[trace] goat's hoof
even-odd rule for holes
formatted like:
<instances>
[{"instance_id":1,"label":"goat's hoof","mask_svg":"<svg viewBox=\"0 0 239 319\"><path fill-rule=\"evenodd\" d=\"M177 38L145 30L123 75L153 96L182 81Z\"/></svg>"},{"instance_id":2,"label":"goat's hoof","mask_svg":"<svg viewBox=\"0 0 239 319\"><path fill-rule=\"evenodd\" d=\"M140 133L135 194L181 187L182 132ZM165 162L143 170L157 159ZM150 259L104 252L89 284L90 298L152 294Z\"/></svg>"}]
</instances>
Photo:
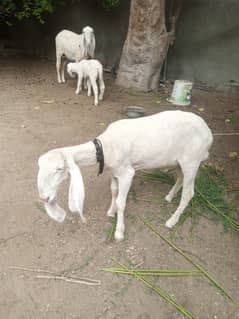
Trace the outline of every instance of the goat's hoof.
<instances>
[{"instance_id":1,"label":"goat's hoof","mask_svg":"<svg viewBox=\"0 0 239 319\"><path fill-rule=\"evenodd\" d=\"M121 232L116 231L114 235L115 240L118 242L122 241L124 238L124 234Z\"/></svg>"},{"instance_id":2,"label":"goat's hoof","mask_svg":"<svg viewBox=\"0 0 239 319\"><path fill-rule=\"evenodd\" d=\"M168 203L172 203L171 202L173 198L168 194L165 198L165 199Z\"/></svg>"},{"instance_id":3,"label":"goat's hoof","mask_svg":"<svg viewBox=\"0 0 239 319\"><path fill-rule=\"evenodd\" d=\"M107 216L112 218L116 216L115 215L116 213L112 211L108 211L107 214Z\"/></svg>"},{"instance_id":4,"label":"goat's hoof","mask_svg":"<svg viewBox=\"0 0 239 319\"><path fill-rule=\"evenodd\" d=\"M165 225L167 228L171 228L177 223L170 219L166 221L168 222L165 223Z\"/></svg>"},{"instance_id":5,"label":"goat's hoof","mask_svg":"<svg viewBox=\"0 0 239 319\"><path fill-rule=\"evenodd\" d=\"M86 224L87 223L87 219L83 216L81 216L81 220L83 224Z\"/></svg>"}]
</instances>

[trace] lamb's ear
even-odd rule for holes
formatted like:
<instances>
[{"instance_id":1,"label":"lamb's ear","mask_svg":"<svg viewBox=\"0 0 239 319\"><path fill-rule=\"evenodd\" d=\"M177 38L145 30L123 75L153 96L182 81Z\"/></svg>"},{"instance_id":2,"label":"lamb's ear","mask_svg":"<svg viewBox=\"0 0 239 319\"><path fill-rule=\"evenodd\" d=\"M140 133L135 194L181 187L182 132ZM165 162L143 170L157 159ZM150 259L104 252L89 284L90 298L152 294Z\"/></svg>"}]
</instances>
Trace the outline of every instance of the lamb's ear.
<instances>
[{"instance_id":1,"label":"lamb's ear","mask_svg":"<svg viewBox=\"0 0 239 319\"><path fill-rule=\"evenodd\" d=\"M69 189L68 204L70 212L79 213L83 222L85 222L85 219L83 215L83 208L85 193L83 181L81 173L79 168L74 161L72 157L71 159L68 160L68 161L70 177L71 177Z\"/></svg>"}]
</instances>

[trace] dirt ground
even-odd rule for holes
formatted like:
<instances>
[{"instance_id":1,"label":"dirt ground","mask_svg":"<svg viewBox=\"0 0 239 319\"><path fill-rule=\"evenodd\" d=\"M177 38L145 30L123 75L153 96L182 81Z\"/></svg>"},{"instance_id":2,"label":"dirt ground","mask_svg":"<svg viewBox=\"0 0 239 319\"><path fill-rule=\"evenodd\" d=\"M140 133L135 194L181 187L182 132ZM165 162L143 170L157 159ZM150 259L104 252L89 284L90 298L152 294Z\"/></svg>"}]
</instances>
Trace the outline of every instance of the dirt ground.
<instances>
[{"instance_id":1,"label":"dirt ground","mask_svg":"<svg viewBox=\"0 0 239 319\"><path fill-rule=\"evenodd\" d=\"M111 226L111 222L105 214L110 202L109 173L107 171L101 176L97 178L97 166L82 170L86 190L85 213L87 224L83 225L79 219L69 213L64 224L59 224L50 219L42 209L36 189L37 161L39 155L52 148L77 144L91 140L105 129L110 122L125 117L124 108L130 105L140 105L145 107L147 114L176 108L165 101L166 91L146 94L123 90L115 86L110 75L106 75L106 92L104 101L97 108L92 105L93 100L84 94L79 96L74 95L75 81L71 79L64 85L57 84L54 64L50 61L13 59L0 59L0 143L1 147L0 168L1 183L0 188L0 319L82 319L172 319L185 318L176 309L136 279L126 276L102 272L101 267L115 267L113 257L127 264L140 265L141 268L184 269L191 269L192 265L187 262L176 252L144 226L137 216L147 219L163 234L170 236L171 231L163 225L175 208L175 204L165 204L164 197L168 190L169 186L135 177L127 203L126 216L126 233L125 240L119 243L107 240L107 233ZM191 224L190 218L179 228L173 237L174 242L210 272L239 303L239 236L231 231L225 232L221 223L201 217L192 235L188 232ZM204 277L190 277L188 278L150 278L157 284L171 294L199 319L239 319L239 310L225 298ZM239 96L231 93L221 94L194 89L191 107L183 108L200 114L208 123L214 133L239 131ZM228 156L229 152L235 151L239 152L239 136L215 136L210 158L210 162L220 162L229 181L230 197L238 196L239 159L232 160ZM14 268L21 267L53 271L59 274L101 280L101 285L93 286L39 278L40 273ZM63 207L67 208L67 184L61 191L60 202ZM227 118L233 119L233 125L224 122Z\"/></svg>"}]
</instances>

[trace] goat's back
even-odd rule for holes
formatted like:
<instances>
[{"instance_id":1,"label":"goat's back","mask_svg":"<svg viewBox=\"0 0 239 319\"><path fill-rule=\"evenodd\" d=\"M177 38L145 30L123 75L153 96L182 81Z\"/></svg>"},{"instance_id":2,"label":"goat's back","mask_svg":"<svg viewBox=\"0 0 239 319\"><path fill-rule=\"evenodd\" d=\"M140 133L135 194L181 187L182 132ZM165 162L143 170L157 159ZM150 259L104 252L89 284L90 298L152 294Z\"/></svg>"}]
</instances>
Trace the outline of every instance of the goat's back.
<instances>
[{"instance_id":1,"label":"goat's back","mask_svg":"<svg viewBox=\"0 0 239 319\"><path fill-rule=\"evenodd\" d=\"M73 32L69 30L62 30L57 34L55 39L56 47L56 51L60 54L64 54L68 59L72 60L76 60L77 56L78 54L79 56L81 41L82 43L82 38L81 34L78 34Z\"/></svg>"},{"instance_id":2,"label":"goat's back","mask_svg":"<svg viewBox=\"0 0 239 319\"><path fill-rule=\"evenodd\" d=\"M106 164L110 166L118 166L120 162L130 165L137 169L176 166L181 161L202 161L208 156L208 152L213 140L211 131L205 122L202 118L193 113L180 111L166 111L154 115L136 119L127 119L118 121L111 124L102 135L99 136L103 143L106 152L105 157Z\"/></svg>"}]
</instances>

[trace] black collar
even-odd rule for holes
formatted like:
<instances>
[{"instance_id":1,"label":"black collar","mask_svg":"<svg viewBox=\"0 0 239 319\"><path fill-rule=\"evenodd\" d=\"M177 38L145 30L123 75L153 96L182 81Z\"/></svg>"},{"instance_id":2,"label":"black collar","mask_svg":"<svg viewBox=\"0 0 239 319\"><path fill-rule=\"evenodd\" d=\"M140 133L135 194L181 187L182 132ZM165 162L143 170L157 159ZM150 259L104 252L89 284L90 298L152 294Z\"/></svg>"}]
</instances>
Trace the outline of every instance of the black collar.
<instances>
[{"instance_id":1,"label":"black collar","mask_svg":"<svg viewBox=\"0 0 239 319\"><path fill-rule=\"evenodd\" d=\"M96 158L98 163L99 161L99 168L98 175L102 174L104 167L104 156L102 144L100 140L96 138L93 141L94 144L96 149Z\"/></svg>"}]
</instances>

